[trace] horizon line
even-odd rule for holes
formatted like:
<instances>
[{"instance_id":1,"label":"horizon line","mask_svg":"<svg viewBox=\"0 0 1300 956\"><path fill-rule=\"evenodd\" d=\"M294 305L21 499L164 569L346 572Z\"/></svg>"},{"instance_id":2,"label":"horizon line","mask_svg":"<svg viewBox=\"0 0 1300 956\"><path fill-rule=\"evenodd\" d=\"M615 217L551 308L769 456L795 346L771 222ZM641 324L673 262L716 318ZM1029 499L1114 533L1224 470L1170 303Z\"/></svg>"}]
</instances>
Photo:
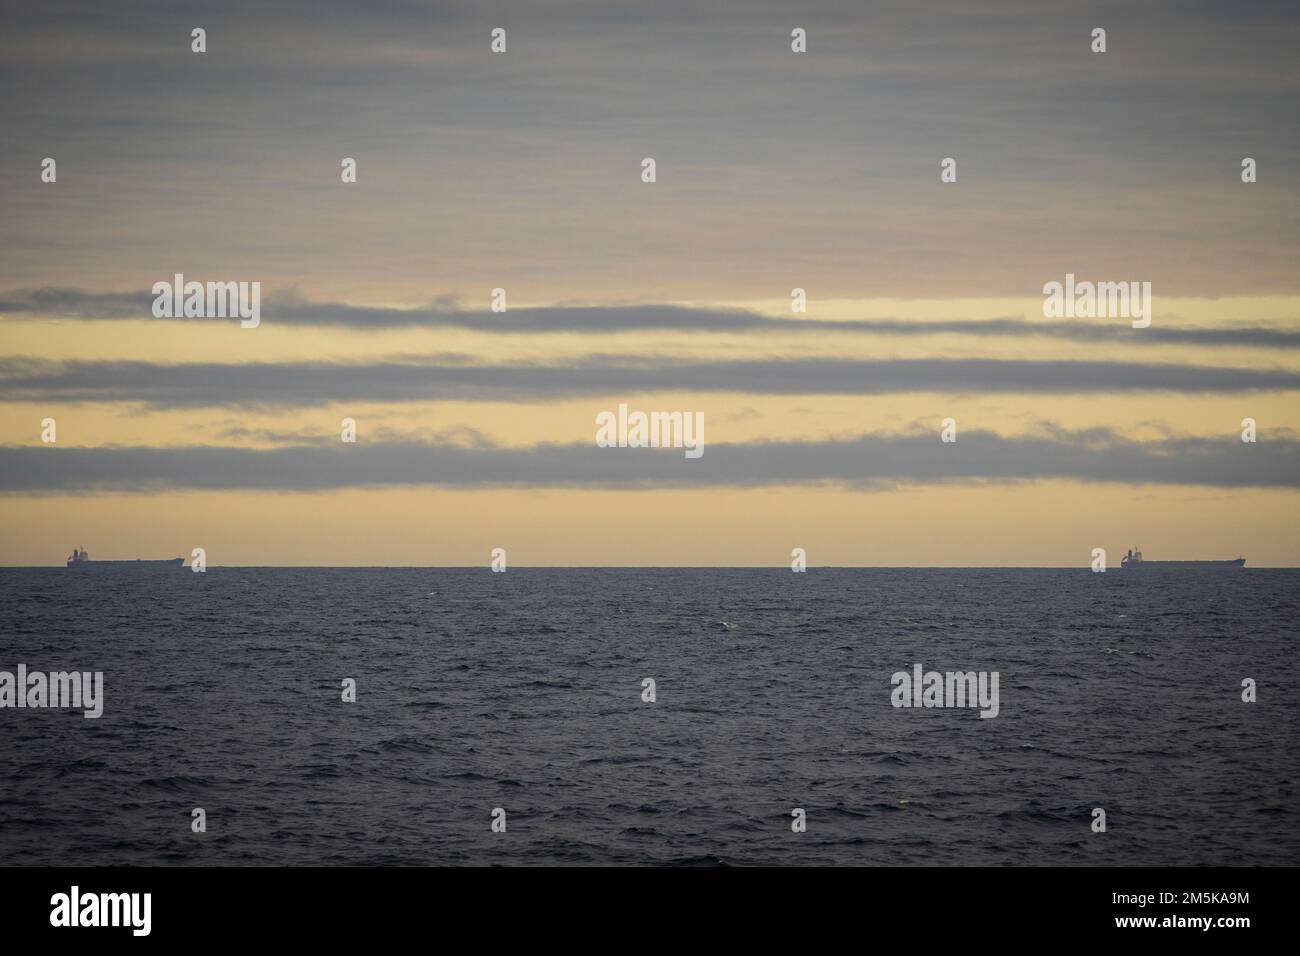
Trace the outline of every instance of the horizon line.
<instances>
[{"instance_id":1,"label":"horizon line","mask_svg":"<svg viewBox=\"0 0 1300 956\"><path fill-rule=\"evenodd\" d=\"M489 564L461 565L381 565L320 564L304 565L270 564L243 564L217 565L208 563L208 570L220 568L234 570L271 569L299 570L320 569L363 570L484 570L494 573L507 573L511 570L789 570L788 564L720 565L514 565L503 572L493 572ZM1089 563L1073 565L810 565L803 573L814 570L1085 570L1091 572ZM67 569L64 564L34 565L0 564L0 570L32 570ZM1300 570L1300 565L1244 565L1239 570ZM110 558L88 562L92 564L123 561L129 564L137 560L144 564L161 559L117 559ZM1192 559L1171 559L1171 560L1204 561L1218 561L1234 559ZM1107 570L1121 570L1117 564ZM189 570L189 564L180 566Z\"/></svg>"}]
</instances>

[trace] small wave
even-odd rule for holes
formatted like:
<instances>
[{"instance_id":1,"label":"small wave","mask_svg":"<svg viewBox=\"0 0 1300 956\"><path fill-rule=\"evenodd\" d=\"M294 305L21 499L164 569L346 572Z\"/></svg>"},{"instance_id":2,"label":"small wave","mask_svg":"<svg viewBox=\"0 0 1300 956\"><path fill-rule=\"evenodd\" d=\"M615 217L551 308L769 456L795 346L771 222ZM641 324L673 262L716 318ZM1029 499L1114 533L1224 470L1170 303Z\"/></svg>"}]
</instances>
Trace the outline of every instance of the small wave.
<instances>
[{"instance_id":1,"label":"small wave","mask_svg":"<svg viewBox=\"0 0 1300 956\"><path fill-rule=\"evenodd\" d=\"M728 865L725 861L715 855L709 854L694 856L677 858L669 861L669 865L676 866L715 866L719 867Z\"/></svg>"},{"instance_id":2,"label":"small wave","mask_svg":"<svg viewBox=\"0 0 1300 956\"><path fill-rule=\"evenodd\" d=\"M401 752L418 753L431 752L434 748L428 743L420 738L405 736L379 742L379 748L387 752Z\"/></svg>"},{"instance_id":3,"label":"small wave","mask_svg":"<svg viewBox=\"0 0 1300 956\"><path fill-rule=\"evenodd\" d=\"M173 793L179 793L191 789L211 786L211 781L203 778L180 775L174 775L158 778L149 778L142 781L141 786Z\"/></svg>"}]
</instances>

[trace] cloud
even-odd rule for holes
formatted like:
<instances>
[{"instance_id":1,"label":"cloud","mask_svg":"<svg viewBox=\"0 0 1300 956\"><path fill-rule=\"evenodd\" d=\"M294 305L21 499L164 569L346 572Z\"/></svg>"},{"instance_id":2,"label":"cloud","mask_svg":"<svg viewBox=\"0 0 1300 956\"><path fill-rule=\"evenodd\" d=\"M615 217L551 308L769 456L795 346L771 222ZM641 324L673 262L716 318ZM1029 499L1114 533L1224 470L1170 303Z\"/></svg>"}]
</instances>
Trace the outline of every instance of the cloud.
<instances>
[{"instance_id":1,"label":"cloud","mask_svg":"<svg viewBox=\"0 0 1300 956\"><path fill-rule=\"evenodd\" d=\"M934 335L1037 337L1086 342L1120 342L1133 345L1233 346L1290 349L1300 348L1300 330L1265 326L1206 328L1153 327L1137 331L1123 321L1027 321L1013 317L973 320L818 319L773 317L742 309L705 308L665 304L643 304L514 308L505 313L461 309L452 297L441 297L428 305L408 308L359 306L340 302L311 302L291 293L265 297L261 320L269 325L322 326L361 330L423 328L454 328L489 334L589 333L594 334L645 332L859 334L903 336ZM152 317L152 294L96 292L70 288L39 288L0 292L0 316L101 321L137 320L196 323L222 320Z\"/></svg>"},{"instance_id":2,"label":"cloud","mask_svg":"<svg viewBox=\"0 0 1300 956\"><path fill-rule=\"evenodd\" d=\"M94 292L73 288L46 287L34 289L19 289L0 294L0 315L9 316L16 314L30 315L44 318L90 320L151 319L154 296L150 293Z\"/></svg>"},{"instance_id":3,"label":"cloud","mask_svg":"<svg viewBox=\"0 0 1300 956\"><path fill-rule=\"evenodd\" d=\"M0 85L23 92L5 111L6 139L59 158L59 186L40 190L29 151L0 154L0 184L8 227L0 241L0 281L47 282L72 274L108 281L203 263L223 277L253 277L403 287L433 273L486 291L503 274L560 288L681 289L681 297L742 297L779 276L783 285L907 295L1014 293L1051 274L1121 268L1186 295L1295 291L1296 217L1279 214L1296 195L1295 12L1279 4L1146 2L1104 8L1111 48L1104 56L1088 52L1097 5L1016 0L974 12L955 0L734 4L724 20L684 0L514 4L400 2L365 6L296 2L204 5L210 53L190 54L191 6L150 0L104 7L104 3L8 4L0 44ZM647 194L634 173L649 149L660 159L660 182ZM1247 153L1260 159L1260 183L1243 188L1236 163ZM938 161L958 158L961 186L939 188ZM360 182L343 189L338 162L346 154L359 159ZM509 54L489 53L488 29L509 25ZM809 31L809 53L789 52L794 17ZM147 227L122 234L122 211L142 207ZM246 230L237 244L224 228L195 229L215 215Z\"/></svg>"},{"instance_id":4,"label":"cloud","mask_svg":"<svg viewBox=\"0 0 1300 956\"><path fill-rule=\"evenodd\" d=\"M942 444L937 434L891 435L869 434L843 441L706 444L703 458L687 460L680 449L598 448L592 444L541 444L526 448L460 443L360 442L354 445L298 445L273 449L222 447L0 447L0 494L140 493L170 490L255 490L314 492L346 488L425 485L470 488L517 487L578 487L636 489L790 485L825 482L867 490L917 483L987 482L1000 483L1053 479L1145 485L1199 485L1225 488L1300 487L1300 438L1290 433L1248 446L1230 436L1220 439L1181 437L1142 442L1095 430L1078 434L1058 430L1014 438L981 431L964 431L956 443Z\"/></svg>"},{"instance_id":5,"label":"cloud","mask_svg":"<svg viewBox=\"0 0 1300 956\"><path fill-rule=\"evenodd\" d=\"M689 361L669 358L592 355L562 364L471 365L462 355L441 355L427 359L365 363L302 362L162 364L138 361L73 361L58 363L28 358L0 358L0 402L129 402L164 408L216 406L293 406L333 401L510 401L639 394L660 391L781 395L862 395L931 392L953 393L1054 394L1154 391L1231 392L1300 388L1300 372L1172 364L974 359L903 359L859 360L826 358Z\"/></svg>"}]
</instances>

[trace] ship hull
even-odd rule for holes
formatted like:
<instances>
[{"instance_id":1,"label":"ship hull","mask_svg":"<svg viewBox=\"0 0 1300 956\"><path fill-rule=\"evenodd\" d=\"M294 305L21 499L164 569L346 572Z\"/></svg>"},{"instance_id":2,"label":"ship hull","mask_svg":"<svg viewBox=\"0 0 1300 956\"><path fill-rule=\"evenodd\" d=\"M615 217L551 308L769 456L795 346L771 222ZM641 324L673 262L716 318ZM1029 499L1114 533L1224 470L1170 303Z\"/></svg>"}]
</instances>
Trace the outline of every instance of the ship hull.
<instances>
[{"instance_id":1,"label":"ship hull","mask_svg":"<svg viewBox=\"0 0 1300 956\"><path fill-rule=\"evenodd\" d=\"M173 558L175 559L152 560L105 560L69 561L66 566L71 569L86 570L105 568L148 568L181 567L184 563L184 558Z\"/></svg>"},{"instance_id":2,"label":"ship hull","mask_svg":"<svg viewBox=\"0 0 1300 956\"><path fill-rule=\"evenodd\" d=\"M1167 561L1145 560L1138 562L1121 561L1121 568L1132 570L1143 569L1232 569L1245 567L1245 558L1239 558L1230 560L1209 560Z\"/></svg>"}]
</instances>

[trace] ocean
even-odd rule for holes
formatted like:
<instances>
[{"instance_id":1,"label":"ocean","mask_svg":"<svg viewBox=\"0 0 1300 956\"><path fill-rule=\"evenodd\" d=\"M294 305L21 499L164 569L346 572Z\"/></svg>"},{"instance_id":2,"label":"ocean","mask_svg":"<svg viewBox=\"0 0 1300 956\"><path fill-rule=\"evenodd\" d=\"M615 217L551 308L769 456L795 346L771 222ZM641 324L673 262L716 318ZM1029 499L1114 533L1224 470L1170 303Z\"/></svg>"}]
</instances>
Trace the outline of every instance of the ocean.
<instances>
[{"instance_id":1,"label":"ocean","mask_svg":"<svg viewBox=\"0 0 1300 956\"><path fill-rule=\"evenodd\" d=\"M103 716L92 720L73 709L0 709L0 859L6 864L196 864L1267 865L1300 863L1297 625L1300 570L1107 572L1007 569L559 569L310 569L108 570L73 574L61 569L0 569L0 671L103 671ZM893 707L891 674L924 670L998 672L998 716L969 707ZM1257 702L1243 703L1242 679L1256 681ZM204 809L207 832L192 832L193 809ZM793 809L805 810L806 832L792 831ZM1106 832L1093 832L1094 807L1105 810ZM347 678L356 681L356 702L341 700ZM504 810L505 832L492 830L495 809ZM643 701L645 678L654 680L654 702Z\"/></svg>"}]
</instances>

